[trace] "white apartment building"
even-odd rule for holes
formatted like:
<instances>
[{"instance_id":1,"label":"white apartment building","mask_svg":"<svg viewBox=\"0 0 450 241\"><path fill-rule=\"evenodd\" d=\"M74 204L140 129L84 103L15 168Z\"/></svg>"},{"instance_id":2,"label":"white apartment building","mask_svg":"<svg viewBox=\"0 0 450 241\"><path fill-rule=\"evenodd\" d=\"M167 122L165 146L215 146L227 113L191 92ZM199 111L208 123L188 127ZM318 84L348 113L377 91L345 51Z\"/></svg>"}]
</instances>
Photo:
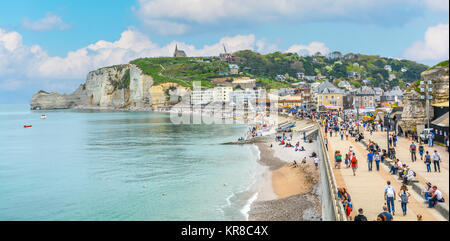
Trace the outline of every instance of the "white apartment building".
<instances>
[{"instance_id":1,"label":"white apartment building","mask_svg":"<svg viewBox=\"0 0 450 241\"><path fill-rule=\"evenodd\" d=\"M232 87L217 87L213 89L199 90L197 90L191 91L191 104L196 105L204 105L213 102L229 102L231 94L233 91Z\"/></svg>"}]
</instances>

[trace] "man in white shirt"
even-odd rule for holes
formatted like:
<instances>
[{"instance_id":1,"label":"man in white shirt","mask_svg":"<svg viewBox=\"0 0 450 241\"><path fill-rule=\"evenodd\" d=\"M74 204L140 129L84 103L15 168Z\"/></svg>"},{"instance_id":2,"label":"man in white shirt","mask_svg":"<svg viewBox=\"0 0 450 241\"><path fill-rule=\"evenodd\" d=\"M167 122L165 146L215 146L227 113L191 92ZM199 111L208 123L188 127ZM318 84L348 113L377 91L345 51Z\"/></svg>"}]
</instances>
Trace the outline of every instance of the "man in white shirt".
<instances>
[{"instance_id":1,"label":"man in white shirt","mask_svg":"<svg viewBox=\"0 0 450 241\"><path fill-rule=\"evenodd\" d=\"M437 186L433 186L432 190L433 192L432 196L431 197L428 201L429 201L429 208L430 208L434 207L437 203L438 202L445 202L441 191L437 189Z\"/></svg>"},{"instance_id":2,"label":"man in white shirt","mask_svg":"<svg viewBox=\"0 0 450 241\"><path fill-rule=\"evenodd\" d=\"M437 150L434 150L434 152L432 156L432 158L434 165L434 169L436 173L438 171L441 172L440 169L440 165L441 157L439 153L438 154Z\"/></svg>"},{"instance_id":3,"label":"man in white shirt","mask_svg":"<svg viewBox=\"0 0 450 241\"><path fill-rule=\"evenodd\" d=\"M392 183L389 181L387 181L387 185L384 190L384 198L385 198L389 213L392 213L392 215L395 215L395 202L394 202L396 198L395 192L395 188L390 185Z\"/></svg>"},{"instance_id":4,"label":"man in white shirt","mask_svg":"<svg viewBox=\"0 0 450 241\"><path fill-rule=\"evenodd\" d=\"M319 158L317 156L314 158L314 162L316 170L318 169L319 162Z\"/></svg>"}]
</instances>

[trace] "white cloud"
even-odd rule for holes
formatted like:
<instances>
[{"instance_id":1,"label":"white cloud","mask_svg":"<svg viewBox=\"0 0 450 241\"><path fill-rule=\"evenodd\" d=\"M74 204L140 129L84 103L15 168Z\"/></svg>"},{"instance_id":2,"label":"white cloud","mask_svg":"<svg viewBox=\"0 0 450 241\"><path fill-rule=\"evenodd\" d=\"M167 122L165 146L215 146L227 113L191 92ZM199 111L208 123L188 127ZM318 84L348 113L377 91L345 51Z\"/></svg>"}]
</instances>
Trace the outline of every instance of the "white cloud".
<instances>
[{"instance_id":1,"label":"white cloud","mask_svg":"<svg viewBox=\"0 0 450 241\"><path fill-rule=\"evenodd\" d=\"M71 91L83 82L88 72L102 67L126 63L134 59L143 57L172 56L176 44L190 56L217 56L222 53L224 44L228 52L235 52L241 50L254 50L265 53L278 50L275 44L269 42L264 39L258 39L253 35L237 35L229 37L224 37L216 43L198 48L187 43L174 41L164 46L160 46L150 40L148 36L132 27L122 33L119 40L112 42L101 40L82 48L69 52L65 57L55 56L49 56L47 52L37 45L29 46L23 44L21 35L16 32L10 32L0 29L0 90L9 90L36 86L41 89L64 91ZM318 51L325 54L329 51L325 44L313 41L310 45L294 45L288 50L297 52L303 48L313 54Z\"/></svg>"},{"instance_id":2,"label":"white cloud","mask_svg":"<svg viewBox=\"0 0 450 241\"><path fill-rule=\"evenodd\" d=\"M43 31L60 30L64 30L70 28L70 25L66 23L58 16L54 14L49 12L41 19L39 19L35 21L31 21L30 19L26 18L22 20L22 26L23 28L35 31Z\"/></svg>"},{"instance_id":3,"label":"white cloud","mask_svg":"<svg viewBox=\"0 0 450 241\"><path fill-rule=\"evenodd\" d=\"M189 26L200 25L213 25L218 27L237 22L241 25L248 23L265 23L278 20L287 21L294 20L298 22L332 20L368 21L372 23L391 23L401 24L404 20L417 14L421 11L419 2L408 0L318 0L311 1L307 0L193 0L139 0L137 7L132 8L144 24L157 31L163 29L165 34L180 34L185 33ZM411 14L411 6L415 7L416 14ZM397 21L389 21L393 18Z\"/></svg>"},{"instance_id":4,"label":"white cloud","mask_svg":"<svg viewBox=\"0 0 450 241\"><path fill-rule=\"evenodd\" d=\"M440 60L449 58L449 24L438 24L438 25L430 27L426 31L424 40L415 42L404 52L403 56L410 59L415 60L423 61L432 60Z\"/></svg>"},{"instance_id":5,"label":"white cloud","mask_svg":"<svg viewBox=\"0 0 450 241\"><path fill-rule=\"evenodd\" d=\"M324 43L318 42L312 42L308 45L293 45L285 52L297 53L300 55L304 56L305 55L312 55L318 52L319 52L323 55L329 54L330 50Z\"/></svg>"},{"instance_id":6,"label":"white cloud","mask_svg":"<svg viewBox=\"0 0 450 241\"><path fill-rule=\"evenodd\" d=\"M441 12L439 11L448 12L449 10L449 1L447 0L423 0L424 3L427 8L433 11L434 11Z\"/></svg>"}]
</instances>

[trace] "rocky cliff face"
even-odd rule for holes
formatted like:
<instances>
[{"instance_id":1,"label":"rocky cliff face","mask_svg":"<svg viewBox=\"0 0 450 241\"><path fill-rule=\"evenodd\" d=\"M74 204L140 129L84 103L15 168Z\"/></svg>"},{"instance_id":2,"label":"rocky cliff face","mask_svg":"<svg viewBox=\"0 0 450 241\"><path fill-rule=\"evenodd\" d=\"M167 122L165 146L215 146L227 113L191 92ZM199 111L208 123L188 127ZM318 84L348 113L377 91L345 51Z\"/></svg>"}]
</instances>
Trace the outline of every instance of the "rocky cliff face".
<instances>
[{"instance_id":1,"label":"rocky cliff face","mask_svg":"<svg viewBox=\"0 0 450 241\"><path fill-rule=\"evenodd\" d=\"M30 104L32 109L56 109L79 108L135 109L150 108L172 104L178 100L170 99L170 93L175 96L187 94L190 90L175 83L167 83L156 86L153 85L153 80L151 76L143 74L141 70L135 65L130 64L125 65L103 68L90 72L87 76L86 83L81 85L73 94L67 95L63 95L56 93L48 93L44 91L40 91L33 96Z\"/></svg>"},{"instance_id":2,"label":"rocky cliff face","mask_svg":"<svg viewBox=\"0 0 450 241\"><path fill-rule=\"evenodd\" d=\"M420 99L422 94L413 89L409 92L405 93L403 99L404 107L401 120L399 124L404 131L412 131L421 125L425 125L427 121L426 104L425 100ZM430 70L426 71L421 74L424 81L432 80L433 82L432 89L433 87L433 98L430 105L435 104L441 103L449 101L449 68L447 67L438 66ZM430 118L433 119L433 110L434 109L430 108Z\"/></svg>"}]
</instances>

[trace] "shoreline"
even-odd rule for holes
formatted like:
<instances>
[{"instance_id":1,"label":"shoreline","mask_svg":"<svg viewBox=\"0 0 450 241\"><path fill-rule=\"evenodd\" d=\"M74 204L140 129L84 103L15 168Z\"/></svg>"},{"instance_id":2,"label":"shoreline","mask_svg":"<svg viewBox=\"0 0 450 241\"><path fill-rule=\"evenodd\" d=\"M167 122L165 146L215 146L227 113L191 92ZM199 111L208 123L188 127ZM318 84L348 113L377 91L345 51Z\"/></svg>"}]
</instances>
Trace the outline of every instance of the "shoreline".
<instances>
[{"instance_id":1,"label":"shoreline","mask_svg":"<svg viewBox=\"0 0 450 241\"><path fill-rule=\"evenodd\" d=\"M274 134L272 138L267 139L264 143L255 143L260 152L260 157L258 162L269 168L266 172L262 174L261 181L257 193L257 198L252 202L248 216L248 221L317 221L321 220L320 183L319 171L315 169L311 159L307 157L307 164L300 164L301 160L305 156L309 156L312 151L318 152L315 147L316 143L308 145L301 140L300 146L304 145L308 152L296 152L290 148L285 148L277 145ZM299 164L297 168L290 167L289 164L293 161L293 157ZM296 143L300 136L299 132L293 135L293 143ZM309 125L300 121L296 121L301 124L295 128L303 128Z\"/></svg>"}]
</instances>

